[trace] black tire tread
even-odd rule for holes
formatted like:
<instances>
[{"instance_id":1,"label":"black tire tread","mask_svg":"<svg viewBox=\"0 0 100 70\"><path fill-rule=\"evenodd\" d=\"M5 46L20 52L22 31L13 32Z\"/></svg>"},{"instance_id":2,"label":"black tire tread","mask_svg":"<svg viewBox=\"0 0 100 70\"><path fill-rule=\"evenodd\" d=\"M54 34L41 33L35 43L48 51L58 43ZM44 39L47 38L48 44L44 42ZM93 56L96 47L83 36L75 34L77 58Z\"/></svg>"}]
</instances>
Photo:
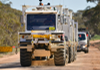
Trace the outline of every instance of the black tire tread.
<instances>
[{"instance_id":1,"label":"black tire tread","mask_svg":"<svg viewBox=\"0 0 100 70\"><path fill-rule=\"evenodd\" d=\"M20 60L21 66L31 66L32 59L31 58L31 52L27 52L27 49L20 49Z\"/></svg>"},{"instance_id":2,"label":"black tire tread","mask_svg":"<svg viewBox=\"0 0 100 70\"><path fill-rule=\"evenodd\" d=\"M68 63L71 63L71 47L69 47L69 59Z\"/></svg>"},{"instance_id":3,"label":"black tire tread","mask_svg":"<svg viewBox=\"0 0 100 70\"><path fill-rule=\"evenodd\" d=\"M54 53L54 62L56 66L64 66L65 64L65 50L63 49L58 49L57 52Z\"/></svg>"}]
</instances>

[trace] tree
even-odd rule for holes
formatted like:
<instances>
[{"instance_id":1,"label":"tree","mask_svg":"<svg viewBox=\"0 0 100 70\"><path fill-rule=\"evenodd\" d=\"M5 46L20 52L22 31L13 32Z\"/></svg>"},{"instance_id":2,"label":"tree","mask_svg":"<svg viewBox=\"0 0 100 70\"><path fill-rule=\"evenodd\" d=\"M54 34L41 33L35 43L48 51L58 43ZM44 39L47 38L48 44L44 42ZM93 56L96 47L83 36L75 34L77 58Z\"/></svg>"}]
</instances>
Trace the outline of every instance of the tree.
<instances>
[{"instance_id":1,"label":"tree","mask_svg":"<svg viewBox=\"0 0 100 70\"><path fill-rule=\"evenodd\" d=\"M79 22L78 23L79 28L85 28L86 26L84 24L82 17L82 15L84 11L83 10L79 10L75 13L72 14L74 15L73 18L74 20Z\"/></svg>"},{"instance_id":2,"label":"tree","mask_svg":"<svg viewBox=\"0 0 100 70\"><path fill-rule=\"evenodd\" d=\"M98 2L97 6L89 9L89 8L84 11L83 15L83 19L86 26L88 26L88 28L94 32L96 34L100 34L100 9L99 11L100 7L100 0L86 0L89 2Z\"/></svg>"},{"instance_id":3,"label":"tree","mask_svg":"<svg viewBox=\"0 0 100 70\"><path fill-rule=\"evenodd\" d=\"M100 3L100 0L87 0L87 2L92 2L96 4L97 4ZM97 2L98 3L96 3L96 2Z\"/></svg>"},{"instance_id":4,"label":"tree","mask_svg":"<svg viewBox=\"0 0 100 70\"><path fill-rule=\"evenodd\" d=\"M99 2L100 0L87 0L87 2Z\"/></svg>"},{"instance_id":5,"label":"tree","mask_svg":"<svg viewBox=\"0 0 100 70\"><path fill-rule=\"evenodd\" d=\"M0 46L13 46L13 45L17 46L18 37L17 39L18 35L17 37L19 31L21 31L25 29L21 27L21 24L19 18L20 20L20 15L22 14L21 11L14 9L13 9L9 6L9 2L7 5L7 3L5 4L1 2L0 3Z\"/></svg>"}]
</instances>

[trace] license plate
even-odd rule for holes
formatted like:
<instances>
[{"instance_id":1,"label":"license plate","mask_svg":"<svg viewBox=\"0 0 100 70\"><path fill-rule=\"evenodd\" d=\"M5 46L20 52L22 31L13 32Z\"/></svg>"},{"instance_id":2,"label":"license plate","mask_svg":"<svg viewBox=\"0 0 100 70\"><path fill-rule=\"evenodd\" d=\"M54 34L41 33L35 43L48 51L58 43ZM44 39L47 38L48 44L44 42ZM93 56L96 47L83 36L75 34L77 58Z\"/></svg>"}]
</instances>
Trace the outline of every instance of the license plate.
<instances>
[{"instance_id":1,"label":"license plate","mask_svg":"<svg viewBox=\"0 0 100 70\"><path fill-rule=\"evenodd\" d=\"M54 28L56 27L49 27L49 31L50 29L51 31L56 29Z\"/></svg>"}]
</instances>

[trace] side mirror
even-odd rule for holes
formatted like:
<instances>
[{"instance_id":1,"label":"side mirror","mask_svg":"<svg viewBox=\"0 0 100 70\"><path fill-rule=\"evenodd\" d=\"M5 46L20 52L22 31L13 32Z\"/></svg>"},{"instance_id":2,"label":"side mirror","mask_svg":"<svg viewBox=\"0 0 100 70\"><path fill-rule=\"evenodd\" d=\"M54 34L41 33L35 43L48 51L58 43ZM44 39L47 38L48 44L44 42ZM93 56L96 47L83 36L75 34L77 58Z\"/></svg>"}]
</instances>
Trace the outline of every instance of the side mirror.
<instances>
[{"instance_id":1,"label":"side mirror","mask_svg":"<svg viewBox=\"0 0 100 70\"><path fill-rule=\"evenodd\" d=\"M22 16L21 14L20 19L20 21L22 28L24 25L23 14Z\"/></svg>"},{"instance_id":2,"label":"side mirror","mask_svg":"<svg viewBox=\"0 0 100 70\"><path fill-rule=\"evenodd\" d=\"M66 37L65 35L65 40L68 41L67 35Z\"/></svg>"},{"instance_id":3,"label":"side mirror","mask_svg":"<svg viewBox=\"0 0 100 70\"><path fill-rule=\"evenodd\" d=\"M24 23L23 16L22 14L20 17L20 21L22 25Z\"/></svg>"}]
</instances>

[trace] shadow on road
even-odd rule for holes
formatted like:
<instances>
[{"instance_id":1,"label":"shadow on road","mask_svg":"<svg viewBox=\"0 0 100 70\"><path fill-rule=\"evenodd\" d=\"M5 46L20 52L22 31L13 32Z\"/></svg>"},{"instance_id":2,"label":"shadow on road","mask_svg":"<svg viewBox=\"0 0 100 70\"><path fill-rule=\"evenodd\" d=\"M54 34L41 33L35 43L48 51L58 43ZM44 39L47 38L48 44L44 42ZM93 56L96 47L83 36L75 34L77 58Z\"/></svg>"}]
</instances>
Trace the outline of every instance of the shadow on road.
<instances>
[{"instance_id":1,"label":"shadow on road","mask_svg":"<svg viewBox=\"0 0 100 70\"><path fill-rule=\"evenodd\" d=\"M11 63L9 64L2 64L0 65L0 69L4 69L13 68L20 68L21 67L20 63Z\"/></svg>"},{"instance_id":2,"label":"shadow on road","mask_svg":"<svg viewBox=\"0 0 100 70\"><path fill-rule=\"evenodd\" d=\"M81 50L77 50L77 52L83 52Z\"/></svg>"},{"instance_id":3,"label":"shadow on road","mask_svg":"<svg viewBox=\"0 0 100 70\"><path fill-rule=\"evenodd\" d=\"M6 64L2 64L0 65L0 69L11 69L20 68L18 69L22 68L22 69L23 70L23 68L28 70L33 70L33 68L36 69L40 70L41 69L45 70L44 69L44 66L32 66L26 67L22 67L18 61L18 63L14 63ZM45 68L49 68L47 69L54 67L52 68L56 68L56 66L46 66ZM61 67L65 67L63 66L58 66Z\"/></svg>"},{"instance_id":4,"label":"shadow on road","mask_svg":"<svg viewBox=\"0 0 100 70\"><path fill-rule=\"evenodd\" d=\"M32 66L26 67L22 67L19 62L18 63L14 63L6 64L2 64L0 65L0 69L7 69L20 68L43 68L43 66ZM50 65L49 67L51 67Z\"/></svg>"}]
</instances>

